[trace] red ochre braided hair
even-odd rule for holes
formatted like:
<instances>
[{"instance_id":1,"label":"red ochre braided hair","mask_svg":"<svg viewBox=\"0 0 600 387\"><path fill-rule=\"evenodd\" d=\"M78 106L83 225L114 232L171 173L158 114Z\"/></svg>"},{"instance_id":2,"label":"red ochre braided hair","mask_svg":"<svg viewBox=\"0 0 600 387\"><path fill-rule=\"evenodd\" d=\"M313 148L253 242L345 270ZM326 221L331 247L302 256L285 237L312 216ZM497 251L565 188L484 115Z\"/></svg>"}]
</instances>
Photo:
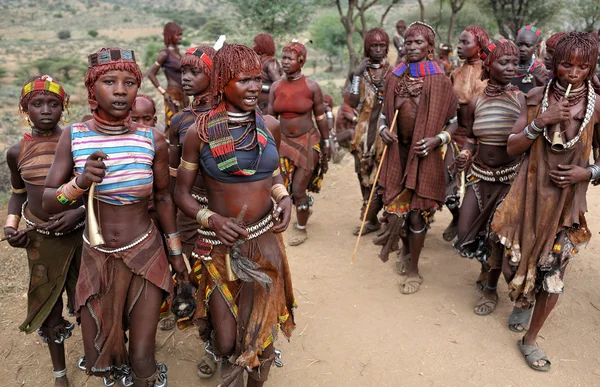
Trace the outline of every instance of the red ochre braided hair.
<instances>
[{"instance_id":1,"label":"red ochre braided hair","mask_svg":"<svg viewBox=\"0 0 600 387\"><path fill-rule=\"evenodd\" d=\"M285 52L295 52L298 56L298 60L301 65L305 64L307 55L307 51L305 45L299 42L291 42L285 46L282 51Z\"/></svg>"},{"instance_id":2,"label":"red ochre braided hair","mask_svg":"<svg viewBox=\"0 0 600 387\"><path fill-rule=\"evenodd\" d=\"M482 69L481 78L482 81L489 79L490 76L488 68L494 63L502 57L506 55L519 56L519 51L516 45L512 41L504 39L500 39L492 42L485 48L481 54L481 58L484 65Z\"/></svg>"},{"instance_id":3,"label":"red ochre braided hair","mask_svg":"<svg viewBox=\"0 0 600 387\"><path fill-rule=\"evenodd\" d=\"M110 71L127 71L133 74L136 79L138 87L141 87L142 77L142 73L139 67L135 61L133 51L129 50L124 50L120 48L103 48L87 57L90 62L90 58L99 54L107 51L111 52L110 59L108 62L96 63L90 63L85 75L85 85L88 91L88 99L93 111L97 106L95 91L95 83L99 77ZM115 51L121 51L122 54L127 52L131 55L131 59L125 59L121 57L118 59L113 59L112 54Z\"/></svg>"},{"instance_id":4,"label":"red ochre braided hair","mask_svg":"<svg viewBox=\"0 0 600 387\"><path fill-rule=\"evenodd\" d=\"M225 44L215 55L213 61L213 69L210 82L212 103L214 109L222 102L222 97L225 88L228 83L242 73L248 72L261 69L261 64L259 56L250 48L246 46L237 44Z\"/></svg>"},{"instance_id":5,"label":"red ochre braided hair","mask_svg":"<svg viewBox=\"0 0 600 387\"><path fill-rule=\"evenodd\" d=\"M167 22L169 23L166 23L163 29L163 37L164 45L168 47L169 45L173 44L172 39L177 35L182 33L183 31L181 27L177 23L171 22Z\"/></svg>"},{"instance_id":6,"label":"red ochre braided hair","mask_svg":"<svg viewBox=\"0 0 600 387\"><path fill-rule=\"evenodd\" d=\"M212 69L212 62L215 56L216 52L214 48L207 46L200 46L188 49L182 57L180 62L182 67L187 66L196 67L202 70L202 72L210 76ZM198 55L200 52L207 56L209 60L205 59ZM210 67L208 63L211 63Z\"/></svg>"},{"instance_id":7,"label":"red ochre braided hair","mask_svg":"<svg viewBox=\"0 0 600 387\"><path fill-rule=\"evenodd\" d=\"M61 85L54 79L48 75L43 75L39 76L35 76L27 80L24 85L21 92L21 97L19 103L19 112L26 112L29 103L34 96L41 95L50 95L56 97L61 103L63 110L68 107L69 96Z\"/></svg>"},{"instance_id":8,"label":"red ochre braided hair","mask_svg":"<svg viewBox=\"0 0 600 387\"><path fill-rule=\"evenodd\" d=\"M275 53L275 43L273 37L269 34L263 33L257 35L254 39L254 48L257 54L261 56L265 56L274 57Z\"/></svg>"},{"instance_id":9,"label":"red ochre braided hair","mask_svg":"<svg viewBox=\"0 0 600 387\"><path fill-rule=\"evenodd\" d=\"M565 62L578 60L589 65L589 73L587 79L591 79L594 74L598 57L598 42L593 34L583 32L573 31L567 33L560 38L555 50L552 63L552 70L554 74L557 74L558 67L561 62Z\"/></svg>"},{"instance_id":10,"label":"red ochre braided hair","mask_svg":"<svg viewBox=\"0 0 600 387\"><path fill-rule=\"evenodd\" d=\"M475 42L479 48L480 53L487 47L490 42L489 36L486 30L479 26L472 25L465 28L464 32L465 31L471 34L474 38Z\"/></svg>"},{"instance_id":11,"label":"red ochre braided hair","mask_svg":"<svg viewBox=\"0 0 600 387\"><path fill-rule=\"evenodd\" d=\"M549 37L546 42L546 47L549 48L555 49L557 45L561 39L566 33L567 32L557 32Z\"/></svg>"},{"instance_id":12,"label":"red ochre braided hair","mask_svg":"<svg viewBox=\"0 0 600 387\"><path fill-rule=\"evenodd\" d=\"M150 102L153 110L152 115L156 115L156 106L154 101L150 96L142 94L138 94L136 97L136 100L134 101L133 108L134 108L138 98L144 99Z\"/></svg>"},{"instance_id":13,"label":"red ochre braided hair","mask_svg":"<svg viewBox=\"0 0 600 387\"><path fill-rule=\"evenodd\" d=\"M369 50L370 46L372 45L376 38L380 38L386 45L385 51L385 55L387 56L389 47L389 36L386 31L381 28L376 27L369 30L366 34L364 40L364 56L368 58Z\"/></svg>"}]
</instances>

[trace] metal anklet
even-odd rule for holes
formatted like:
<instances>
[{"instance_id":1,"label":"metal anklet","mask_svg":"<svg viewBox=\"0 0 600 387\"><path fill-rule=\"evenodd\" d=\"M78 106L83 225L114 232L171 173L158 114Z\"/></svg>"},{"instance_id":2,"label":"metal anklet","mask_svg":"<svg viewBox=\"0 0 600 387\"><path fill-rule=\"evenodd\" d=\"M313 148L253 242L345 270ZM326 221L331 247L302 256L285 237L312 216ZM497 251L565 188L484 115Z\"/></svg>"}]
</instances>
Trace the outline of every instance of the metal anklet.
<instances>
[{"instance_id":1,"label":"metal anklet","mask_svg":"<svg viewBox=\"0 0 600 387\"><path fill-rule=\"evenodd\" d=\"M417 231L418 230L415 230L411 227L409 225L409 228L410 232L414 234L418 234L422 233L427 230L427 225L424 225L422 229Z\"/></svg>"},{"instance_id":2,"label":"metal anklet","mask_svg":"<svg viewBox=\"0 0 600 387\"><path fill-rule=\"evenodd\" d=\"M65 367L65 369L58 371L53 371L53 374L54 378L61 378L66 376L67 374L67 370Z\"/></svg>"}]
</instances>

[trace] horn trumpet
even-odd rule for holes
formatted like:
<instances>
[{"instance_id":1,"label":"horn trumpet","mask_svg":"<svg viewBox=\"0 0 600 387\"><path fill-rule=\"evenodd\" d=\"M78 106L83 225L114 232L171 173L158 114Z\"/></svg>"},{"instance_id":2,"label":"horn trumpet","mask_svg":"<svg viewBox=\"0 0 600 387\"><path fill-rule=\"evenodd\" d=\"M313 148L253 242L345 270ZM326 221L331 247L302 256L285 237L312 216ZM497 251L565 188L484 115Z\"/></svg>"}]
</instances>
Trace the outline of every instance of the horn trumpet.
<instances>
[{"instance_id":1,"label":"horn trumpet","mask_svg":"<svg viewBox=\"0 0 600 387\"><path fill-rule=\"evenodd\" d=\"M563 133L560 130L560 126L553 134L552 142L551 145L551 149L558 152L564 150L565 148L563 137ZM572 84L569 84L565 92L564 99L568 99L571 90Z\"/></svg>"},{"instance_id":2,"label":"horn trumpet","mask_svg":"<svg viewBox=\"0 0 600 387\"><path fill-rule=\"evenodd\" d=\"M102 235L100 226L96 218L93 207L94 203L94 198L96 186L96 182L91 184L88 194L87 211L87 222L88 234L91 247L95 247L104 245L105 241Z\"/></svg>"}]
</instances>

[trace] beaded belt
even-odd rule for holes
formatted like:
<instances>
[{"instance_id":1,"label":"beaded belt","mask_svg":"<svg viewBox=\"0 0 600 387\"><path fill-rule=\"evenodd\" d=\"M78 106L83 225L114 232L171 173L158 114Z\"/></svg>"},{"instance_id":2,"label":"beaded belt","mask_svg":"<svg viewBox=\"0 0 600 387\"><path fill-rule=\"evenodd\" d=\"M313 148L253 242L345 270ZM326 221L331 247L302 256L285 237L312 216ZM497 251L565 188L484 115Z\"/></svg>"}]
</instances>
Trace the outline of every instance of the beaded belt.
<instances>
[{"instance_id":1,"label":"beaded belt","mask_svg":"<svg viewBox=\"0 0 600 387\"><path fill-rule=\"evenodd\" d=\"M44 235L61 236L68 234L78 229L82 228L85 224L85 220L84 220L77 224L71 229L65 232L54 232L39 228L36 227L40 225L39 224L27 218L25 214L25 209L27 205L28 201L25 201L22 206L22 210L21 212L22 218L25 222L28 227L33 228L39 233Z\"/></svg>"},{"instance_id":2,"label":"beaded belt","mask_svg":"<svg viewBox=\"0 0 600 387\"><path fill-rule=\"evenodd\" d=\"M116 253L127 250L139 244L149 237L154 229L153 225L151 225L150 229L143 235L136 240L127 245L118 248L110 249L106 249L99 247L93 247L93 249L106 254L111 254ZM84 233L83 239L86 244L91 245Z\"/></svg>"},{"instance_id":3,"label":"beaded belt","mask_svg":"<svg viewBox=\"0 0 600 387\"><path fill-rule=\"evenodd\" d=\"M250 236L244 240L251 240L256 238L264 234L271 229L274 225L274 221L273 217L271 213L268 213L264 218L253 224L246 227L245 228L249 235ZM198 232L200 235L200 239L204 242L213 245L221 245L222 243L219 239L218 240L214 231L202 228L198 228Z\"/></svg>"},{"instance_id":4,"label":"beaded belt","mask_svg":"<svg viewBox=\"0 0 600 387\"><path fill-rule=\"evenodd\" d=\"M205 208L208 206L208 198L204 196L202 196L192 193L192 197L200 204Z\"/></svg>"},{"instance_id":5,"label":"beaded belt","mask_svg":"<svg viewBox=\"0 0 600 387\"><path fill-rule=\"evenodd\" d=\"M489 182L499 182L506 183L512 181L517 174L521 163L516 163L515 165L501 169L492 171L484 169L480 167L474 162L471 166L471 175L481 180Z\"/></svg>"}]
</instances>

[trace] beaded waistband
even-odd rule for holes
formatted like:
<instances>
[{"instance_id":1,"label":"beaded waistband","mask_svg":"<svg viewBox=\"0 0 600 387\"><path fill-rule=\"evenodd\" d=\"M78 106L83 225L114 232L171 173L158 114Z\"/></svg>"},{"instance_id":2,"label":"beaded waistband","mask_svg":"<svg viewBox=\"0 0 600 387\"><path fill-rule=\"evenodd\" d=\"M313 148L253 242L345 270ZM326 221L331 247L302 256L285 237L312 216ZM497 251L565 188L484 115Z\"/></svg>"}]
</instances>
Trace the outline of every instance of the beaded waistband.
<instances>
[{"instance_id":1,"label":"beaded waistband","mask_svg":"<svg viewBox=\"0 0 600 387\"><path fill-rule=\"evenodd\" d=\"M471 164L471 175L478 179L483 180L489 182L498 182L507 183L513 180L518 173L521 163L517 161L514 165L493 170L488 169L484 169L475 163Z\"/></svg>"},{"instance_id":2,"label":"beaded waistband","mask_svg":"<svg viewBox=\"0 0 600 387\"><path fill-rule=\"evenodd\" d=\"M249 237L245 239L246 241L254 239L264 234L271 229L274 225L274 221L271 211L266 216L257 222L246 227L245 228L249 235ZM200 235L200 239L204 242L213 245L221 245L222 243L220 240L216 238L216 234L214 231L202 228L198 228L198 232Z\"/></svg>"},{"instance_id":3,"label":"beaded waistband","mask_svg":"<svg viewBox=\"0 0 600 387\"><path fill-rule=\"evenodd\" d=\"M137 239L130 243L124 246L117 248L104 248L97 246L92 248L98 251L107 254L112 254L124 251L129 249L139 244L149 237L152 233L154 228L154 224L151 224L150 229L144 234ZM91 245L84 233L83 238L84 242L88 245Z\"/></svg>"},{"instance_id":4,"label":"beaded waistband","mask_svg":"<svg viewBox=\"0 0 600 387\"><path fill-rule=\"evenodd\" d=\"M28 201L25 201L22 206L21 211L22 218L25 222L28 227L34 228L36 232L45 235L57 236L62 236L70 233L81 228L85 225L85 220L78 223L71 229L65 232L54 232L43 229L36 227L40 225L26 217L25 211Z\"/></svg>"}]
</instances>

